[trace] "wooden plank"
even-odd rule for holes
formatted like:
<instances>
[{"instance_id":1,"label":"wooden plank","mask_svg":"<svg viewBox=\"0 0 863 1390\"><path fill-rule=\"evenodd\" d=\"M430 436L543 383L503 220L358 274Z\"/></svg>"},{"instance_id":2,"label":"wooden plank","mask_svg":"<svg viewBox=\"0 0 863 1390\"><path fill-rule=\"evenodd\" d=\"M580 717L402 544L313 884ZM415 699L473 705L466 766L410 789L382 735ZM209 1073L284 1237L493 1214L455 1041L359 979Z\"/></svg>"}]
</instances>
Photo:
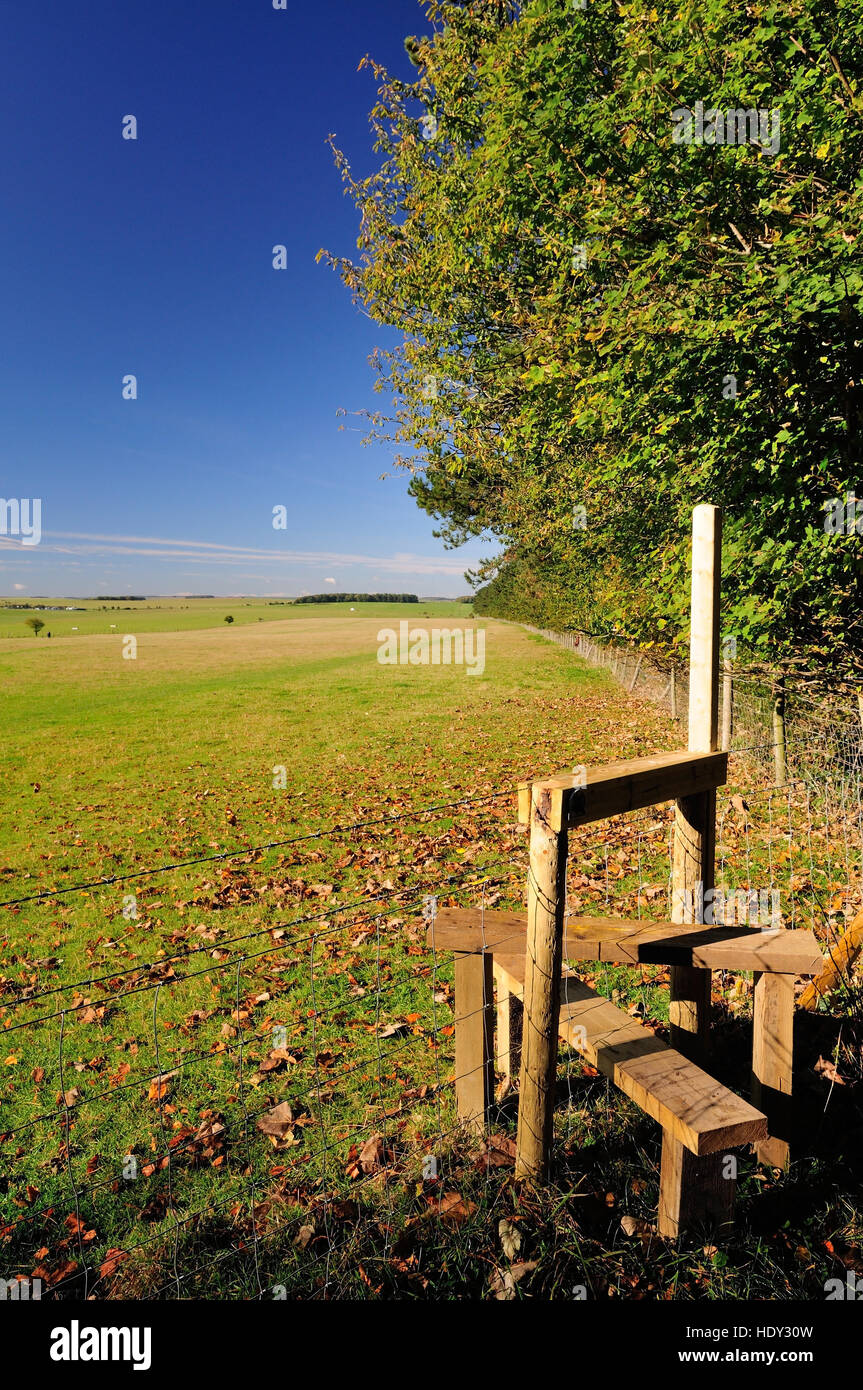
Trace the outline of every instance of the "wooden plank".
<instances>
[{"instance_id":1,"label":"wooden plank","mask_svg":"<svg viewBox=\"0 0 863 1390\"><path fill-rule=\"evenodd\" d=\"M426 935L427 943L437 951L463 950L468 951L491 950L497 957L501 948L515 954L526 949L527 913L494 912L474 909L438 908L434 921L428 925Z\"/></svg>"},{"instance_id":2,"label":"wooden plank","mask_svg":"<svg viewBox=\"0 0 863 1390\"><path fill-rule=\"evenodd\" d=\"M787 1167L790 1159L794 991L794 979L788 975L759 974L755 979L753 1026L752 1085L751 1091L753 1103L766 1112L769 1137L756 1145L756 1153L760 1161L781 1168Z\"/></svg>"},{"instance_id":3,"label":"wooden plank","mask_svg":"<svg viewBox=\"0 0 863 1390\"><path fill-rule=\"evenodd\" d=\"M861 910L836 944L828 946L828 962L814 968L819 970L818 977L808 985L798 1001L798 1006L811 1011L817 1008L818 1002L834 990L843 978L847 980L850 976L851 968L863 948L863 910ZM800 974L815 973L813 971L800 970Z\"/></svg>"},{"instance_id":4,"label":"wooden plank","mask_svg":"<svg viewBox=\"0 0 863 1390\"><path fill-rule=\"evenodd\" d=\"M493 1090L493 1042L492 1038L493 978L491 957L483 954L455 954L455 1058L457 1109L459 1120L480 1132L484 1131Z\"/></svg>"},{"instance_id":5,"label":"wooden plank","mask_svg":"<svg viewBox=\"0 0 863 1390\"><path fill-rule=\"evenodd\" d=\"M573 1047L691 1152L701 1156L767 1138L767 1123L763 1113L710 1076L683 1055L660 1040L652 1032L571 975L564 974L559 1021L560 1036ZM524 957L509 957L505 968L513 982L524 977Z\"/></svg>"},{"instance_id":6,"label":"wooden plank","mask_svg":"<svg viewBox=\"0 0 863 1390\"><path fill-rule=\"evenodd\" d=\"M704 968L802 975L815 973L824 963L815 934L808 930L754 929L743 927L681 925L666 921L635 923L629 920L578 916L565 918L563 957L569 960L595 960L619 964L687 965ZM427 942L437 950L490 951L494 956L518 954L526 949L527 916L523 913L492 912L473 909L439 908L434 923L427 928Z\"/></svg>"},{"instance_id":7,"label":"wooden plank","mask_svg":"<svg viewBox=\"0 0 863 1390\"><path fill-rule=\"evenodd\" d=\"M528 895L527 949L524 958L524 1005L516 1163L516 1176L542 1181L547 1178L550 1158L556 1085L567 840L566 830L562 822L562 794L534 786L532 793Z\"/></svg>"},{"instance_id":8,"label":"wooden plank","mask_svg":"<svg viewBox=\"0 0 863 1390\"><path fill-rule=\"evenodd\" d=\"M684 796L688 796L723 785L727 779L727 753L677 751L644 758L585 768L579 786L574 786L574 773L568 772L532 784L563 795L563 816L568 827L575 827Z\"/></svg>"}]
</instances>

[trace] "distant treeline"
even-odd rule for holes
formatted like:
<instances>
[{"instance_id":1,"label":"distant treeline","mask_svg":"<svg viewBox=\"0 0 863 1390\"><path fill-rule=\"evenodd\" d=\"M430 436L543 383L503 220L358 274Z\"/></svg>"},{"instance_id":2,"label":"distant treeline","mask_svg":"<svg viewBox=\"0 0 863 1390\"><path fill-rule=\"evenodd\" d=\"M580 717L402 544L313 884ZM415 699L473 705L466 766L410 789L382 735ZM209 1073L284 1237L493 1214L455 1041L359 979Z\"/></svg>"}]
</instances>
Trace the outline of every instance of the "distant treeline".
<instances>
[{"instance_id":1,"label":"distant treeline","mask_svg":"<svg viewBox=\"0 0 863 1390\"><path fill-rule=\"evenodd\" d=\"M419 599L415 594L397 593L327 593L314 595L305 595L294 600L294 604L312 604L342 602L381 602L418 603Z\"/></svg>"},{"instance_id":2,"label":"distant treeline","mask_svg":"<svg viewBox=\"0 0 863 1390\"><path fill-rule=\"evenodd\" d=\"M146 597L134 595L119 595L115 596L107 595L97 595L95 601L110 602L127 602L131 601L138 602L146 602Z\"/></svg>"}]
</instances>

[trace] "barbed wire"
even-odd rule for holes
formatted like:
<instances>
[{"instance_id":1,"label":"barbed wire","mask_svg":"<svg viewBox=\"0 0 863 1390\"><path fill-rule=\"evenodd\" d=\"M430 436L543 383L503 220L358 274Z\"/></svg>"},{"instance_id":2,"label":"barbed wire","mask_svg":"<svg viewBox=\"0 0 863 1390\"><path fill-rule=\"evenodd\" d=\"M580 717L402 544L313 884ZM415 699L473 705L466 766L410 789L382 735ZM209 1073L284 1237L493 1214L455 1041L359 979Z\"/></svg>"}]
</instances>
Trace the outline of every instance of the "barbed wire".
<instances>
[{"instance_id":1,"label":"barbed wire","mask_svg":"<svg viewBox=\"0 0 863 1390\"><path fill-rule=\"evenodd\" d=\"M410 810L396 815L369 819L344 825L336 824L284 840L268 842L236 851L226 851L116 875L108 875L59 889L45 890L34 894L8 899L0 899L0 907L18 906L26 903L65 896L97 887L111 886L147 876L165 873L209 863L245 858L252 855L309 841L352 833L358 830L393 824L461 806L491 802L514 794L511 788L490 794L469 797Z\"/></svg>"}]
</instances>

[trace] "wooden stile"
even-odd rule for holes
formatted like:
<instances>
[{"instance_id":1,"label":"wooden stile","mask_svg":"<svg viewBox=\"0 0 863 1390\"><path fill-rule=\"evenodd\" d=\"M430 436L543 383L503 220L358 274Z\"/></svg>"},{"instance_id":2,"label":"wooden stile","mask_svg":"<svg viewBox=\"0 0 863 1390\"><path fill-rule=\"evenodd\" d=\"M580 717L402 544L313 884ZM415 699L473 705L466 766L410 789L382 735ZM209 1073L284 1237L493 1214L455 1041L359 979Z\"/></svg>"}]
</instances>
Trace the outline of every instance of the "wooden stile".
<instances>
[{"instance_id":1,"label":"wooden stile","mask_svg":"<svg viewBox=\"0 0 863 1390\"><path fill-rule=\"evenodd\" d=\"M715 1155L730 1147L767 1138L767 1123L763 1114L658 1038L649 1028L630 1016L564 969L562 980L559 1035L661 1125L665 1133L698 1157ZM525 959L523 955L496 959L496 978L503 979L513 995L518 996L524 980Z\"/></svg>"}]
</instances>

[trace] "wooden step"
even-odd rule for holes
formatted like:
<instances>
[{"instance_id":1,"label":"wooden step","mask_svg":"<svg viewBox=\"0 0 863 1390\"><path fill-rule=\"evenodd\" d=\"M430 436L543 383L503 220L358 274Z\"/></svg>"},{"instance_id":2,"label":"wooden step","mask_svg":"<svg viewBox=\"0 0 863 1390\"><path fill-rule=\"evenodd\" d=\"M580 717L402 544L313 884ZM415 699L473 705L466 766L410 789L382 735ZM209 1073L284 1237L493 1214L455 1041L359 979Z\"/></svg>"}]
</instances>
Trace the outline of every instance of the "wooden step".
<instances>
[{"instance_id":1,"label":"wooden step","mask_svg":"<svg viewBox=\"0 0 863 1390\"><path fill-rule=\"evenodd\" d=\"M726 783L728 753L695 753L680 751L583 769L583 778L576 779L574 770L557 776L519 784L519 819L523 825L529 823L531 786L560 793L562 802L562 824L574 827L626 812L711 790Z\"/></svg>"},{"instance_id":2,"label":"wooden step","mask_svg":"<svg viewBox=\"0 0 863 1390\"><path fill-rule=\"evenodd\" d=\"M767 1117L654 1035L652 1031L616 1007L565 969L562 984L559 1035L662 1126L663 1130L699 1157L767 1138ZM494 971L499 987L518 997L523 997L525 954L494 954Z\"/></svg>"},{"instance_id":3,"label":"wooden step","mask_svg":"<svg viewBox=\"0 0 863 1390\"><path fill-rule=\"evenodd\" d=\"M564 957L570 960L599 960L609 963L679 965L799 976L820 973L824 964L819 944L812 931L719 926L683 925L665 921L635 923L629 920L575 916L565 920ZM441 908L427 931L428 944L440 950L474 952L485 949L515 955L526 951L527 914L447 908Z\"/></svg>"}]
</instances>

